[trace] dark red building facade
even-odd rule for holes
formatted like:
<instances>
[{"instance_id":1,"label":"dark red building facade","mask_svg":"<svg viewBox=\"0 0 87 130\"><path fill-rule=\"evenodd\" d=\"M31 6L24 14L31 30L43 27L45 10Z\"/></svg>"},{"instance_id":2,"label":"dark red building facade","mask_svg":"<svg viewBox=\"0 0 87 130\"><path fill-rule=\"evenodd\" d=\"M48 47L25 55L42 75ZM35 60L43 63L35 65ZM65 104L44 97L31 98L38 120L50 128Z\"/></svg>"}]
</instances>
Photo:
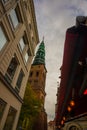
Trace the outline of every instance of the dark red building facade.
<instances>
[{"instance_id":1,"label":"dark red building facade","mask_svg":"<svg viewBox=\"0 0 87 130\"><path fill-rule=\"evenodd\" d=\"M64 50L63 61L61 69L61 78L60 87L57 100L56 116L55 117L56 123L56 127L59 128L64 126L64 123L72 118L74 119L75 118L79 116L83 116L87 114L87 26L81 24L78 26L74 26L68 29L67 29L66 33L66 37L65 41Z\"/></svg>"}]
</instances>

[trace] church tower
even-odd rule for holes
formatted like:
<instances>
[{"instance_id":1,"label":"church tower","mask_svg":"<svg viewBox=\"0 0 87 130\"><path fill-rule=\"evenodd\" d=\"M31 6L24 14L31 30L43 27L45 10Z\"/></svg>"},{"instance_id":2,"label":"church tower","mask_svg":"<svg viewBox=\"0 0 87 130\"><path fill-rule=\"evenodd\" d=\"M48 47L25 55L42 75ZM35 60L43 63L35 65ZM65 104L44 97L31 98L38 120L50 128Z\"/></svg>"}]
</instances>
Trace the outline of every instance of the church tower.
<instances>
[{"instance_id":1,"label":"church tower","mask_svg":"<svg viewBox=\"0 0 87 130\"><path fill-rule=\"evenodd\" d=\"M42 104L41 112L38 119L37 119L34 130L46 130L47 128L46 129L47 125L47 115L44 108L45 96L46 96L45 89L46 74L47 72L45 65L45 48L44 41L42 41L39 46L38 51L37 49L36 55L33 62L31 66L29 78L29 82L34 91L37 95L38 97L42 102L41 106Z\"/></svg>"}]
</instances>

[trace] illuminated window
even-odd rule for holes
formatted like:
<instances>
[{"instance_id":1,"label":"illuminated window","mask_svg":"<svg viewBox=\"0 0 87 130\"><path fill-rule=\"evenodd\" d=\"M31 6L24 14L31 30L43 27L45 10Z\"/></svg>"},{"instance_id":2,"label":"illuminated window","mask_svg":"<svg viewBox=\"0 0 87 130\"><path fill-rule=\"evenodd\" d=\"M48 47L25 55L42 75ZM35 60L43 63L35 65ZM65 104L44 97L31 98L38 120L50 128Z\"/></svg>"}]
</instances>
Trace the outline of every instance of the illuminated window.
<instances>
[{"instance_id":1,"label":"illuminated window","mask_svg":"<svg viewBox=\"0 0 87 130\"><path fill-rule=\"evenodd\" d=\"M12 130L13 124L14 124L14 120L16 116L16 112L18 112L12 107L10 107L7 117L4 128L3 130Z\"/></svg>"},{"instance_id":2,"label":"illuminated window","mask_svg":"<svg viewBox=\"0 0 87 130\"><path fill-rule=\"evenodd\" d=\"M7 41L5 34L1 26L0 27L0 50L3 48Z\"/></svg>"}]
</instances>

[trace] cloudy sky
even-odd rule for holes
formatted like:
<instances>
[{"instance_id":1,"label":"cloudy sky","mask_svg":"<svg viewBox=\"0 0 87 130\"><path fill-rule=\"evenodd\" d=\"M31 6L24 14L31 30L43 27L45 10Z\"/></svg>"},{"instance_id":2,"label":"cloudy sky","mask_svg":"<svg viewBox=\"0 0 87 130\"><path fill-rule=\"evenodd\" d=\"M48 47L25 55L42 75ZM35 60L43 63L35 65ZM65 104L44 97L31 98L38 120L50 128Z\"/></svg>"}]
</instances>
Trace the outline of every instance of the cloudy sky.
<instances>
[{"instance_id":1,"label":"cloudy sky","mask_svg":"<svg viewBox=\"0 0 87 130\"><path fill-rule=\"evenodd\" d=\"M42 39L44 35L45 48L46 52L46 66L48 73L47 72L46 86L46 90L45 88L46 93L47 93L45 106L47 114L48 114L48 121L51 120L53 120L55 114L55 110L56 96L58 84L57 82L59 81L60 72L59 68L61 67L62 63L63 56L63 52L65 37L66 29L76 24L75 23L76 16L81 15L87 16L87 0L34 0L35 9L36 13L37 24L38 28L40 42Z\"/></svg>"}]
</instances>

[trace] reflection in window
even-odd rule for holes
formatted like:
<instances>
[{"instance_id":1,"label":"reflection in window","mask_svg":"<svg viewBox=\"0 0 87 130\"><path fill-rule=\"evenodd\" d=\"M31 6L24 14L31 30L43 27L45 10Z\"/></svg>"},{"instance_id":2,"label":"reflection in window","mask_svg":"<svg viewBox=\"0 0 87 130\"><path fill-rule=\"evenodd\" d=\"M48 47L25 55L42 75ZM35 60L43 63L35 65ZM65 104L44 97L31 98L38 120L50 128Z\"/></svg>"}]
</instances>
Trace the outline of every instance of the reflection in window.
<instances>
[{"instance_id":1,"label":"reflection in window","mask_svg":"<svg viewBox=\"0 0 87 130\"><path fill-rule=\"evenodd\" d=\"M5 124L4 129L2 130L12 130L13 125L16 114L17 111L12 107L10 107L7 118Z\"/></svg>"},{"instance_id":2,"label":"reflection in window","mask_svg":"<svg viewBox=\"0 0 87 130\"><path fill-rule=\"evenodd\" d=\"M28 51L25 55L25 59L26 63L27 63L29 56Z\"/></svg>"},{"instance_id":3,"label":"reflection in window","mask_svg":"<svg viewBox=\"0 0 87 130\"><path fill-rule=\"evenodd\" d=\"M21 38L19 43L22 51L23 51L24 47L25 47L25 43L23 38Z\"/></svg>"},{"instance_id":4,"label":"reflection in window","mask_svg":"<svg viewBox=\"0 0 87 130\"><path fill-rule=\"evenodd\" d=\"M6 78L8 78L8 80L12 80L13 78L18 65L18 61L15 55L12 57L12 59L8 67L6 75Z\"/></svg>"},{"instance_id":5,"label":"reflection in window","mask_svg":"<svg viewBox=\"0 0 87 130\"><path fill-rule=\"evenodd\" d=\"M6 105L6 101L5 103L0 97L0 122L3 115L4 110Z\"/></svg>"},{"instance_id":6,"label":"reflection in window","mask_svg":"<svg viewBox=\"0 0 87 130\"><path fill-rule=\"evenodd\" d=\"M6 37L3 31L1 25L0 28L0 50L1 50L7 41Z\"/></svg>"},{"instance_id":7,"label":"reflection in window","mask_svg":"<svg viewBox=\"0 0 87 130\"><path fill-rule=\"evenodd\" d=\"M24 75L23 71L21 70L19 74L18 79L16 84L16 88L18 91L19 93L19 90L21 86L21 85Z\"/></svg>"},{"instance_id":8,"label":"reflection in window","mask_svg":"<svg viewBox=\"0 0 87 130\"><path fill-rule=\"evenodd\" d=\"M12 9L9 15L10 21L13 29L15 29L19 23L15 9Z\"/></svg>"}]
</instances>

